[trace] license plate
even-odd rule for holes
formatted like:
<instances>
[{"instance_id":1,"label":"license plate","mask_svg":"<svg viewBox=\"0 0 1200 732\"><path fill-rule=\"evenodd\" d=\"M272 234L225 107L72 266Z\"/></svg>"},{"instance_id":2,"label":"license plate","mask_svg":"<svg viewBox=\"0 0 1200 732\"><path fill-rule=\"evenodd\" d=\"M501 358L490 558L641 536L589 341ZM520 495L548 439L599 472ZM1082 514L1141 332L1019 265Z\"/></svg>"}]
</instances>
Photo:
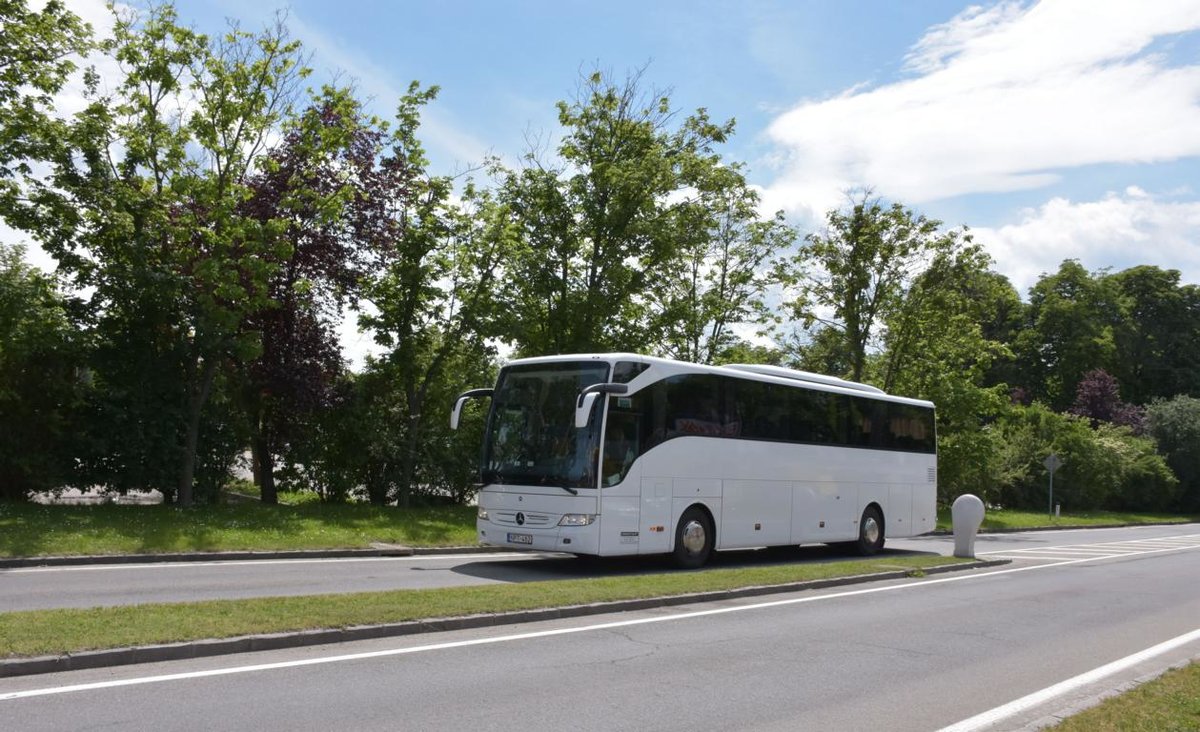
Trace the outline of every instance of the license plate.
<instances>
[{"instance_id":1,"label":"license plate","mask_svg":"<svg viewBox=\"0 0 1200 732\"><path fill-rule=\"evenodd\" d=\"M507 539L509 543L522 544L533 544L533 536L529 534L517 533L507 533Z\"/></svg>"}]
</instances>

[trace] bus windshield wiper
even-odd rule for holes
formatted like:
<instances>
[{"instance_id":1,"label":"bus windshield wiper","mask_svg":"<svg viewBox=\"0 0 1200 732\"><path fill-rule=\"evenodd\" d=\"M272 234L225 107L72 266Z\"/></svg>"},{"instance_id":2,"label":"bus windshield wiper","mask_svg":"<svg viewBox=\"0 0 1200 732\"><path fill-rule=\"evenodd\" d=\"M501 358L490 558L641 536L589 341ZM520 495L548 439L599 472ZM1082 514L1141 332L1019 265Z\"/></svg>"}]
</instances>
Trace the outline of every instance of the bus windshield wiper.
<instances>
[{"instance_id":1,"label":"bus windshield wiper","mask_svg":"<svg viewBox=\"0 0 1200 732\"><path fill-rule=\"evenodd\" d=\"M559 487L573 495L578 495L578 489L577 489L566 484L560 484L556 487Z\"/></svg>"}]
</instances>

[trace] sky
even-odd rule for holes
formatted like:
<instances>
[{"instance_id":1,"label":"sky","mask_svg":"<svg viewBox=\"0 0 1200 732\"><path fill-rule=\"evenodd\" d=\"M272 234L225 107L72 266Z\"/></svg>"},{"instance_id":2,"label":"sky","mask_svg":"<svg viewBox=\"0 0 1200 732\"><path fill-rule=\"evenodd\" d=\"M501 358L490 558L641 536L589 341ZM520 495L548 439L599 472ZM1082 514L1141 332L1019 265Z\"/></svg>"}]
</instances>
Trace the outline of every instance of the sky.
<instances>
[{"instance_id":1,"label":"sky","mask_svg":"<svg viewBox=\"0 0 1200 732\"><path fill-rule=\"evenodd\" d=\"M643 84L669 91L674 106L685 113L704 106L715 120L736 119L737 133L721 151L726 160L745 162L748 180L761 191L764 211L782 210L802 232L819 229L824 212L845 202L845 191L862 186L953 227L967 225L1023 296L1042 273L1056 271L1063 259L1076 258L1090 271L1150 264L1180 270L1185 282L1200 283L1200 0L1058 0L999 2L844 0L638 0L541 0L294 0L288 5L232 0L177 0L180 17L205 32L218 32L230 18L255 29L284 9L292 33L310 50L317 78L353 79L379 115L388 115L411 80L441 86L440 97L425 110L421 135L436 174L469 170L491 154L515 165L532 140L552 140L557 131L555 101L572 98L582 76L597 68L621 77L644 67ZM101 0L69 0L76 12L102 26L105 13Z\"/></svg>"}]
</instances>

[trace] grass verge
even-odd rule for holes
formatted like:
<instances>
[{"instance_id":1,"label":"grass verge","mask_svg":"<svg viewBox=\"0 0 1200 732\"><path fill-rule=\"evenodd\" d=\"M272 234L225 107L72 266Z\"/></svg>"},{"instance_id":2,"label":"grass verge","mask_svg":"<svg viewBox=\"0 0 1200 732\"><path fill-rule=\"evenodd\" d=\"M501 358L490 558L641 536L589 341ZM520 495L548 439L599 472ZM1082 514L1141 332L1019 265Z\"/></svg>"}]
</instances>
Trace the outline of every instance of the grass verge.
<instances>
[{"instance_id":1,"label":"grass verge","mask_svg":"<svg viewBox=\"0 0 1200 732\"><path fill-rule=\"evenodd\" d=\"M997 529L1022 529L1064 526L1106 526L1128 524L1184 523L1198 521L1200 517L1175 514L1096 511L1073 514L1063 514L1059 519L1050 518L1047 513L1007 510L987 510L982 526L982 530ZM951 516L949 508L939 509L938 529L951 529Z\"/></svg>"},{"instance_id":2,"label":"grass verge","mask_svg":"<svg viewBox=\"0 0 1200 732\"><path fill-rule=\"evenodd\" d=\"M0 657L32 656L246 635L391 623L414 620L665 596L902 570L915 574L932 567L969 561L950 557L919 556L808 564L791 564L638 575L602 576L584 579L530 582L517 584L290 597L0 613Z\"/></svg>"},{"instance_id":3,"label":"grass verge","mask_svg":"<svg viewBox=\"0 0 1200 732\"><path fill-rule=\"evenodd\" d=\"M1068 718L1054 728L1060 732L1104 732L1108 731L1135 732L1159 732L1167 730L1200 730L1200 663L1193 663L1183 668L1169 671L1159 678L1105 701L1098 705Z\"/></svg>"},{"instance_id":4,"label":"grass verge","mask_svg":"<svg viewBox=\"0 0 1200 732\"><path fill-rule=\"evenodd\" d=\"M475 508L465 506L401 509L358 504L344 505L313 503L270 506L254 502L182 509L167 505L103 505L81 506L0 503L0 557L250 550L288 550L369 547L372 541L421 546L475 545Z\"/></svg>"}]
</instances>

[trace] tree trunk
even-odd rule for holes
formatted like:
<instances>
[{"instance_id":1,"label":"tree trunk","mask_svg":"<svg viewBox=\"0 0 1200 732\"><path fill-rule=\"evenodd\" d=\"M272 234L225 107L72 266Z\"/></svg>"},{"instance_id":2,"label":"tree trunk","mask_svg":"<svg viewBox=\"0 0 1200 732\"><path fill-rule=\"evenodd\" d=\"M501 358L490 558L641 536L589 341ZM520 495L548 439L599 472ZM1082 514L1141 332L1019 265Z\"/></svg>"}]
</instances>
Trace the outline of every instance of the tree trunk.
<instances>
[{"instance_id":1,"label":"tree trunk","mask_svg":"<svg viewBox=\"0 0 1200 732\"><path fill-rule=\"evenodd\" d=\"M274 465L269 436L264 428L260 427L251 442L251 446L254 468L254 479L260 490L261 502L265 504L276 505L278 501L277 490L273 471Z\"/></svg>"},{"instance_id":2,"label":"tree trunk","mask_svg":"<svg viewBox=\"0 0 1200 732\"><path fill-rule=\"evenodd\" d=\"M397 489L397 505L401 508L409 508L411 504L411 490L415 470L419 441L420 412L410 415L407 433L405 439L404 454L403 461L400 467L400 472Z\"/></svg>"},{"instance_id":3,"label":"tree trunk","mask_svg":"<svg viewBox=\"0 0 1200 732\"><path fill-rule=\"evenodd\" d=\"M193 486L202 409L211 391L215 377L216 361L207 361L204 365L199 382L192 388L189 398L183 460L175 503L182 507L190 507L194 501Z\"/></svg>"}]
</instances>

